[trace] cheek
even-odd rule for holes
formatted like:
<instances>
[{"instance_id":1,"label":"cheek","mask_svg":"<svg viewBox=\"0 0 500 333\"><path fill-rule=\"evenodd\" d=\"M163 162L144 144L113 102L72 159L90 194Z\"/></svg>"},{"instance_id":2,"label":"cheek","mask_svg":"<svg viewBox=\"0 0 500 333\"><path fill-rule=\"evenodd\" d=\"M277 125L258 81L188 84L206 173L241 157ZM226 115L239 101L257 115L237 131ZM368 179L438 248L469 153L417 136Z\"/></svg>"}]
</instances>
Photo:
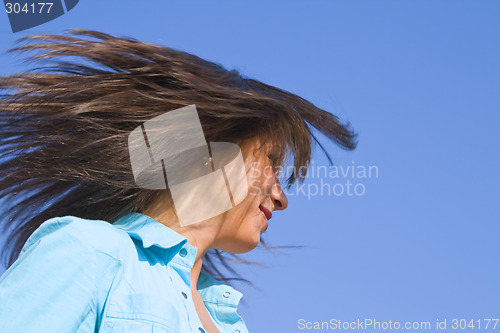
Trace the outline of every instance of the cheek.
<instances>
[{"instance_id":1,"label":"cheek","mask_svg":"<svg viewBox=\"0 0 500 333\"><path fill-rule=\"evenodd\" d=\"M253 166L247 174L247 179L249 190L249 194L254 196L261 197L268 196L274 182L275 177L274 172L271 166L261 166L257 165Z\"/></svg>"},{"instance_id":2,"label":"cheek","mask_svg":"<svg viewBox=\"0 0 500 333\"><path fill-rule=\"evenodd\" d=\"M262 175L259 169L255 168L252 168L247 174L248 191L249 195L249 196L254 197L258 195L262 188Z\"/></svg>"}]
</instances>

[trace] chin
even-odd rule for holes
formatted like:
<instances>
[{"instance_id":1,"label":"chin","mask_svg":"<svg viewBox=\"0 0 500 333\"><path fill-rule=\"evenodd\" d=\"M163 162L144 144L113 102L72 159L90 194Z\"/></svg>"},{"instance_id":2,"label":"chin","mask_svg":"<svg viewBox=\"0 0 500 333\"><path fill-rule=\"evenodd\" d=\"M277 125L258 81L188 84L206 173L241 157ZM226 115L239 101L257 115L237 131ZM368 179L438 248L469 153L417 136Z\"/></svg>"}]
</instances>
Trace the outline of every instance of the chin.
<instances>
[{"instance_id":1,"label":"chin","mask_svg":"<svg viewBox=\"0 0 500 333\"><path fill-rule=\"evenodd\" d=\"M245 252L249 252L253 250L259 245L260 241L260 236L259 234L256 238L256 240L249 244L249 249Z\"/></svg>"},{"instance_id":2,"label":"chin","mask_svg":"<svg viewBox=\"0 0 500 333\"><path fill-rule=\"evenodd\" d=\"M234 254L241 254L249 252L256 248L259 245L260 241L260 233L259 235L255 235L255 237L250 237L246 239L236 243L231 249L227 249L231 251L224 251Z\"/></svg>"}]
</instances>

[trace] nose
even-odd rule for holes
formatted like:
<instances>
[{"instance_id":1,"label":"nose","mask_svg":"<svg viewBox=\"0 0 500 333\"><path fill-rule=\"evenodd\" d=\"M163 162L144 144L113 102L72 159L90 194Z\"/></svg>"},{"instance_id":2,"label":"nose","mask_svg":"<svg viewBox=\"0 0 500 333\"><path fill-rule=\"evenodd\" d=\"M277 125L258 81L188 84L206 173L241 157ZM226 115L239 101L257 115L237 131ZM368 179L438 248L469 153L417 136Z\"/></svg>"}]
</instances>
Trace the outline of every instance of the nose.
<instances>
[{"instance_id":1,"label":"nose","mask_svg":"<svg viewBox=\"0 0 500 333\"><path fill-rule=\"evenodd\" d=\"M287 208L288 204L288 200L282 189L282 188L281 184L277 181L276 181L273 186L270 196L274 204L274 210L284 210Z\"/></svg>"}]
</instances>

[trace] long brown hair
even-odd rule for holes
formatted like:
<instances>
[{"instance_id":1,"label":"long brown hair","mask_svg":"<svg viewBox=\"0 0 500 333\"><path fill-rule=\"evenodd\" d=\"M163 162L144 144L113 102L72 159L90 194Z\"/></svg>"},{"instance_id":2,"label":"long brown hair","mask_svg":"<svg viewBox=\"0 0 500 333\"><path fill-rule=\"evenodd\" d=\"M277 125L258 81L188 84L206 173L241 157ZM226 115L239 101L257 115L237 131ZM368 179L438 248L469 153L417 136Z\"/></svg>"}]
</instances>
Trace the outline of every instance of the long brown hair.
<instances>
[{"instance_id":1,"label":"long brown hair","mask_svg":"<svg viewBox=\"0 0 500 333\"><path fill-rule=\"evenodd\" d=\"M164 113L191 104L196 105L207 141L239 142L256 135L263 135L281 148L281 159L293 155L294 170L306 170L311 157L311 147L316 138L312 132L312 126L345 149L355 149L355 134L335 116L294 94L243 76L235 70L227 70L218 64L204 60L194 55L163 46L145 43L129 38L121 38L98 32L74 29L65 35L36 35L20 38L20 45L8 51L15 53L34 52L27 60L41 62L42 66L23 73L0 77L0 199L17 199L14 204L5 204L1 223L8 236L2 252L9 266L16 260L26 240L47 219L57 216L71 215L89 219L97 219L111 222L130 212L140 212L157 199L162 191L139 188L134 182L127 145L127 137L132 130L148 120ZM249 262L218 250L210 250L204 261L203 270L217 279L248 281L237 274L227 261ZM288 186L305 178L305 172L292 172L287 179ZM226 278L217 265L217 261L239 278ZM271 248L262 238L263 247Z\"/></svg>"}]
</instances>

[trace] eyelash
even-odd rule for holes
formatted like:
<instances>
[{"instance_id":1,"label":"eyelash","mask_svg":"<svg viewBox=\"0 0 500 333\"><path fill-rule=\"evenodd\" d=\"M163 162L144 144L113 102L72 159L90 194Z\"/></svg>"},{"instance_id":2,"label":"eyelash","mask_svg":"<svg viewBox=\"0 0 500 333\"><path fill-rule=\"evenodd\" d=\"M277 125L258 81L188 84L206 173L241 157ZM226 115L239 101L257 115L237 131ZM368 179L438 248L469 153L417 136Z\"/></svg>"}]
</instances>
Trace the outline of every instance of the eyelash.
<instances>
[{"instance_id":1,"label":"eyelash","mask_svg":"<svg viewBox=\"0 0 500 333\"><path fill-rule=\"evenodd\" d=\"M278 168L279 166L279 162L277 157L270 155L268 155L268 159L269 159L273 167L274 168Z\"/></svg>"}]
</instances>

